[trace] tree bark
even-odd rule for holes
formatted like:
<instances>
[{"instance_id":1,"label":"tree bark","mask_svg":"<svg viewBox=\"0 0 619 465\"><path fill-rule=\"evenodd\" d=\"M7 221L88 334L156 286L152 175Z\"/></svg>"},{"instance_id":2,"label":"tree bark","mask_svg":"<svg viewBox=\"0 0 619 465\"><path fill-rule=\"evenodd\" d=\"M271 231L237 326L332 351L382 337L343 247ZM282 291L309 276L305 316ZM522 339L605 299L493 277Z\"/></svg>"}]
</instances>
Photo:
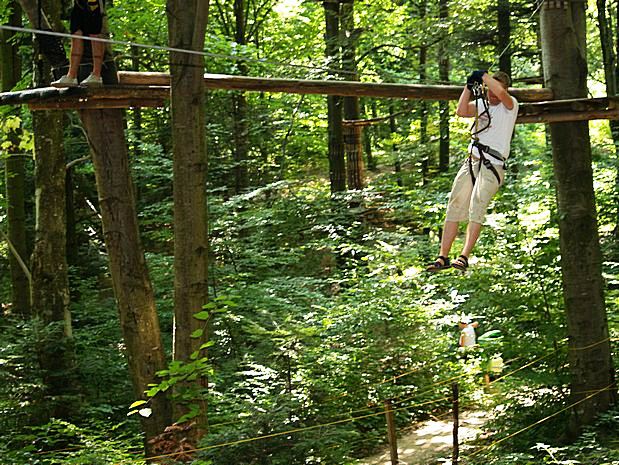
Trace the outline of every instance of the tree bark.
<instances>
[{"instance_id":1,"label":"tree bark","mask_svg":"<svg viewBox=\"0 0 619 465\"><path fill-rule=\"evenodd\" d=\"M616 387L612 389L614 379L601 273L601 260L593 182L588 123L551 123L550 128L557 193L563 290L567 317L569 360L571 375L571 402L582 401L573 408L569 428L571 435L577 435L584 425L591 424L599 413L607 410L616 397ZM585 2L570 0L560 0L556 2L544 2L541 12L541 23L545 84L554 91L556 98L563 99L587 96L586 30L585 25ZM602 390L588 399L586 391Z\"/></svg>"},{"instance_id":2,"label":"tree bark","mask_svg":"<svg viewBox=\"0 0 619 465\"><path fill-rule=\"evenodd\" d=\"M606 0L597 0L598 22L604 68L604 72L607 96L615 96L617 92L617 71L619 68L617 62L617 54L614 47L615 41L607 13L607 7ZM615 217L615 237L619 239L619 121L611 120L609 122L612 137L615 148L616 163L615 186L615 206L616 210Z\"/></svg>"},{"instance_id":3,"label":"tree bark","mask_svg":"<svg viewBox=\"0 0 619 465\"><path fill-rule=\"evenodd\" d=\"M510 0L498 0L498 9L497 13L498 19L498 33L497 54L499 54L499 69L511 76L511 59L512 53L510 49L511 34L510 11Z\"/></svg>"},{"instance_id":4,"label":"tree bark","mask_svg":"<svg viewBox=\"0 0 619 465\"><path fill-rule=\"evenodd\" d=\"M205 331L203 338L192 338L190 334L201 328L202 323L192 316L202 310L208 299L207 264L208 252L207 206L206 187L207 163L205 124L205 95L203 85L204 62L202 56L176 52L170 52L172 129L174 162L174 251L175 289L174 360L189 362L191 354L197 350L207 336ZM208 15L208 0L167 0L170 47L203 51ZM196 439L206 427L206 411L202 409L202 415L194 419L198 426L194 431ZM187 413L183 405L175 405L177 415ZM206 380L200 379L196 383L206 383Z\"/></svg>"},{"instance_id":5,"label":"tree bark","mask_svg":"<svg viewBox=\"0 0 619 465\"><path fill-rule=\"evenodd\" d=\"M354 190L363 189L364 185L364 166L362 140L361 136L362 132L362 127L352 127L344 129L344 147L346 159L348 189ZM358 81L356 61L356 44L359 32L354 28L354 0L341 4L342 42L342 68L346 71L353 81ZM360 119L359 96L344 97L344 119L349 120Z\"/></svg>"},{"instance_id":6,"label":"tree bark","mask_svg":"<svg viewBox=\"0 0 619 465\"><path fill-rule=\"evenodd\" d=\"M47 411L50 417L69 419L77 409L77 382L69 300L68 268L66 258L65 183L65 159L63 147L64 115L59 111L46 111L33 114L35 153L35 243L31 261L32 277L32 307L37 323L41 324L37 349L40 366L43 372ZM42 57L35 71L35 85L46 86L52 81L51 65ZM59 16L59 11L46 2L52 17ZM37 43L35 49L41 45Z\"/></svg>"},{"instance_id":7,"label":"tree bark","mask_svg":"<svg viewBox=\"0 0 619 465\"><path fill-rule=\"evenodd\" d=\"M248 165L249 143L248 112L248 106L246 96L244 91L237 91L232 94L234 129L234 138L235 144L234 151L235 173L235 191L237 194L245 190L249 186ZM246 17L245 12L246 4L246 0L234 0L235 30L234 39L236 43L242 46L246 45L247 41L246 32ZM247 63L242 60L237 63L239 75L247 75L248 71Z\"/></svg>"},{"instance_id":8,"label":"tree bark","mask_svg":"<svg viewBox=\"0 0 619 465\"><path fill-rule=\"evenodd\" d=\"M100 202L104 235L109 260L115 295L117 300L123 337L127 348L127 358L135 396L142 399L150 384L158 381L155 374L166 366L152 286L149 278L139 235L133 188L128 165L128 152L124 134L124 112L120 110L87 110L78 112L88 136L88 141L91 149ZM171 421L169 403L165 396L159 394L150 402L154 413L148 418L141 418L146 441L160 433ZM21 5L32 24L38 24L37 3L33 0L20 0ZM113 82L117 72L110 61L104 77L106 83ZM47 18L42 16L42 27L50 28Z\"/></svg>"},{"instance_id":9,"label":"tree bark","mask_svg":"<svg viewBox=\"0 0 619 465\"><path fill-rule=\"evenodd\" d=\"M19 131L13 131L8 136L9 145L6 150L5 167L5 177L8 229L8 237L20 258L26 263L28 252L26 230L25 190L26 166L26 157L19 154ZM21 61L18 54L18 46L12 42L15 32L3 30L0 34L0 73L2 80L2 92L11 91L21 78ZM11 275L11 295L12 313L20 316L25 319L30 316L31 306L30 283L17 258L12 252L9 256L9 263ZM9 25L18 27L22 25L21 16L21 9L15 0L9 3L10 12ZM20 110L14 109L12 113L17 117Z\"/></svg>"},{"instance_id":10,"label":"tree bark","mask_svg":"<svg viewBox=\"0 0 619 465\"><path fill-rule=\"evenodd\" d=\"M419 104L419 122L420 126L419 137L419 142L421 150L421 167L422 181L425 186L429 178L430 166L431 165L428 132L428 122L429 106L427 102L421 101ZM427 78L427 56L428 48L424 41L422 41L419 48L419 79L420 83L425 83ZM427 14L427 0L422 0L419 6L419 18L424 24Z\"/></svg>"},{"instance_id":11,"label":"tree bark","mask_svg":"<svg viewBox=\"0 0 619 465\"><path fill-rule=\"evenodd\" d=\"M450 116L450 106L448 101L439 101L439 133L440 137L439 148L439 164L438 169L440 173L447 172L449 168L450 154L449 148L450 144L450 128L449 124ZM443 85L449 82L450 61L447 51L447 34L445 32L439 45L439 79ZM448 0L439 0L439 17L442 22L446 23L449 15L449 5ZM443 27L442 31L447 31Z\"/></svg>"},{"instance_id":12,"label":"tree bark","mask_svg":"<svg viewBox=\"0 0 619 465\"><path fill-rule=\"evenodd\" d=\"M344 153L343 130L342 126L343 112L342 97L330 94L327 98L328 124L328 152L330 183L331 193L346 191L345 157ZM339 3L328 1L324 1L323 5L325 13L325 54L329 67L333 69L338 67L340 63L340 42L339 38L340 22L340 18Z\"/></svg>"}]
</instances>

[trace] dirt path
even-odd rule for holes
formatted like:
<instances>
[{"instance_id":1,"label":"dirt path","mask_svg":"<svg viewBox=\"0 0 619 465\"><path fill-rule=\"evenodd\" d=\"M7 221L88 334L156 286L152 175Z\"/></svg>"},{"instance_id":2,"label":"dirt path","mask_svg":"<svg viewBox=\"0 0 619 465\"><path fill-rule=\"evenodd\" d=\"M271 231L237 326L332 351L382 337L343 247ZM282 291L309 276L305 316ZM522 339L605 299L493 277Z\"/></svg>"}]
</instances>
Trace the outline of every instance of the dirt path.
<instances>
[{"instance_id":1,"label":"dirt path","mask_svg":"<svg viewBox=\"0 0 619 465\"><path fill-rule=\"evenodd\" d=\"M432 459L451 455L453 422L452 424L449 418L444 420L430 420L420 423L410 430L403 433L398 439L398 457L401 465L433 465ZM460 444L474 438L481 432L481 428L485 421L486 412L471 411L462 413L460 418L459 439ZM389 449L385 447L384 451L373 456L359 461L356 465L391 465Z\"/></svg>"}]
</instances>

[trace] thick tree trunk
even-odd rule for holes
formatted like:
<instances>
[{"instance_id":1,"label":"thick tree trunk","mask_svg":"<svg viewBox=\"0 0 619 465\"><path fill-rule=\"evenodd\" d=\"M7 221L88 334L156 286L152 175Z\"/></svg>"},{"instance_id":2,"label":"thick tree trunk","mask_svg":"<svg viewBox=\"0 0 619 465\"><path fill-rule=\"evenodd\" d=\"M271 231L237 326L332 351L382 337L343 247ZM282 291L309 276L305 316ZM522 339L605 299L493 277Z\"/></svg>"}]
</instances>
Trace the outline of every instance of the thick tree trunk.
<instances>
[{"instance_id":1,"label":"thick tree trunk","mask_svg":"<svg viewBox=\"0 0 619 465\"><path fill-rule=\"evenodd\" d=\"M238 194L247 188L249 184L248 167L249 141L248 114L248 106L245 91L232 92L235 148L234 146L235 176L235 192ZM235 30L235 42L242 46L247 43L246 30L246 17L245 13L246 5L246 0L234 0ZM238 65L239 74L243 75L247 75L248 69L246 62L240 61Z\"/></svg>"},{"instance_id":2,"label":"thick tree trunk","mask_svg":"<svg viewBox=\"0 0 619 465\"><path fill-rule=\"evenodd\" d=\"M331 193L346 191L345 155L344 150L342 121L343 117L343 110L342 97L333 95L329 95L327 99L328 121L328 152L330 181ZM339 38L340 20L339 4L332 1L324 1L323 3L325 14L326 30L325 28L325 54L329 68L333 69L338 67L340 63L340 42Z\"/></svg>"},{"instance_id":3,"label":"thick tree trunk","mask_svg":"<svg viewBox=\"0 0 619 465\"><path fill-rule=\"evenodd\" d=\"M440 136L439 149L439 164L438 169L440 173L447 172L449 167L450 155L450 127L449 123L450 117L450 106L448 101L439 101L439 132ZM449 83L449 69L450 67L449 56L447 52L447 39L446 33L439 44L439 78L442 84ZM442 22L446 22L448 18L448 0L439 0L439 16ZM442 30L447 31L444 27Z\"/></svg>"},{"instance_id":4,"label":"thick tree trunk","mask_svg":"<svg viewBox=\"0 0 619 465\"><path fill-rule=\"evenodd\" d=\"M344 147L346 158L348 189L355 190L364 188L364 168L362 138L362 127L356 126L344 129ZM356 61L356 43L358 39L358 32L354 26L354 0L341 4L342 38L342 68L347 72L351 81L358 81ZM349 120L356 120L360 118L359 96L344 97L344 119Z\"/></svg>"},{"instance_id":5,"label":"thick tree trunk","mask_svg":"<svg viewBox=\"0 0 619 465\"><path fill-rule=\"evenodd\" d=\"M122 332L127 349L128 363L136 398L143 398L149 384L158 382L155 373L166 368L164 351L162 346L153 290L149 278L139 235L133 188L128 165L128 153L124 133L124 112L120 110L85 110L78 112L86 131L91 149L100 202L104 235L115 293L118 304ZM170 405L165 396L159 395L150 402L154 413L148 418L142 418L146 441L160 433L171 422ZM38 24L37 3L33 0L19 0L32 25ZM108 83L116 79L116 71L110 64L104 78ZM47 19L43 15L42 27L50 28Z\"/></svg>"},{"instance_id":6,"label":"thick tree trunk","mask_svg":"<svg viewBox=\"0 0 619 465\"><path fill-rule=\"evenodd\" d=\"M8 134L8 141L10 145L6 148L5 171L6 196L8 228L8 237L22 261L27 262L28 252L26 234L25 189L26 156L19 154L19 135L17 131ZM15 32L2 30L0 34L0 71L3 92L11 91L21 78L21 61L18 54L18 46L12 42ZM30 284L28 278L20 265L17 257L12 253L8 256L11 274L11 296L12 312L25 318L30 317ZM21 26L21 9L16 1L12 1L9 5L12 12L8 23L12 26ZM19 114L16 108L15 113Z\"/></svg>"},{"instance_id":7,"label":"thick tree trunk","mask_svg":"<svg viewBox=\"0 0 619 465\"><path fill-rule=\"evenodd\" d=\"M43 374L47 411L51 417L68 419L77 409L77 378L75 368L75 358L69 302L68 268L66 258L65 183L65 159L63 146L64 116L62 111L35 112L33 119L35 150L35 243L31 261L32 275L32 304L34 316L42 326L37 349L39 361ZM50 65L42 58L35 73L36 86L48 86L52 78ZM52 17L60 16L57 9L48 9Z\"/></svg>"},{"instance_id":8,"label":"thick tree trunk","mask_svg":"<svg viewBox=\"0 0 619 465\"><path fill-rule=\"evenodd\" d=\"M193 316L207 303L208 295L207 269L208 245L206 182L207 168L205 121L205 95L203 85L204 62L202 56L173 52L170 54L172 127L174 162L174 240L175 299L174 360L189 362L191 354L204 342L207 336L205 331L203 338L192 338L191 334L204 324ZM203 51L208 13L208 0L167 0L170 47ZM202 408L201 415L193 419L199 424L195 432L198 436L206 427L206 411ZM184 406L176 405L177 413L183 414L187 411ZM196 382L205 384L206 380L201 379Z\"/></svg>"},{"instance_id":9,"label":"thick tree trunk","mask_svg":"<svg viewBox=\"0 0 619 465\"><path fill-rule=\"evenodd\" d=\"M154 295L144 256L138 227L133 186L131 182L127 146L123 136L125 125L122 109L86 110L79 113L87 133L91 150L99 196L104 236L114 291L117 301L123 338L127 349L126 353L136 399L143 398L149 384L159 382L156 373L166 367L165 352L162 344ZM171 421L170 404L165 396L160 394L151 400L152 416L141 419L147 440L157 436Z\"/></svg>"},{"instance_id":10,"label":"thick tree trunk","mask_svg":"<svg viewBox=\"0 0 619 465\"><path fill-rule=\"evenodd\" d=\"M499 61L499 69L511 76L511 59L512 53L509 47L511 36L510 9L510 0L498 0L498 33L497 54L500 54Z\"/></svg>"},{"instance_id":11,"label":"thick tree trunk","mask_svg":"<svg viewBox=\"0 0 619 465\"><path fill-rule=\"evenodd\" d=\"M35 177L36 211L35 243L31 261L32 277L33 313L44 327L40 332L43 336L39 342L38 353L46 390L46 402L50 416L58 418L69 418L77 407L77 379L75 371L75 358L69 307L68 272L66 257L65 188L65 160L63 148L63 111L51 111L34 112L33 121L35 137Z\"/></svg>"},{"instance_id":12,"label":"thick tree trunk","mask_svg":"<svg viewBox=\"0 0 619 465\"><path fill-rule=\"evenodd\" d=\"M615 381L610 346L601 272L601 259L593 184L591 153L588 124L584 122L572 123L559 123L550 125L557 190L563 289L566 309L569 340L569 360L571 375L571 402L582 401L572 409L570 432L577 435L584 425L591 424L599 413L607 410L616 396L616 390L610 389ZM545 82L554 92L557 99L579 98L587 95L586 33L585 24L585 3L578 1L561 0L542 4L541 24ZM601 390L587 400L588 393Z\"/></svg>"}]
</instances>

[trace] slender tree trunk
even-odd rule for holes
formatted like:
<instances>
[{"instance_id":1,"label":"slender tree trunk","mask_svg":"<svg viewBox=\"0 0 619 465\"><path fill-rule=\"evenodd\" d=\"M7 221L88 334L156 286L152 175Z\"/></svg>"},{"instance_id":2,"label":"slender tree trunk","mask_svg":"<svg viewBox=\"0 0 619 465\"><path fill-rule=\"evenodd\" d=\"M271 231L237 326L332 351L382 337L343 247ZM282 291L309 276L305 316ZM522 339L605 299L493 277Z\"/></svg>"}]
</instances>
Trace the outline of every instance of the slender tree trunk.
<instances>
[{"instance_id":1,"label":"slender tree trunk","mask_svg":"<svg viewBox=\"0 0 619 465\"><path fill-rule=\"evenodd\" d=\"M419 109L420 127L419 140L422 157L421 162L422 181L425 185L429 179L430 165L430 152L428 133L428 121L429 105L427 101L423 100L419 102ZM428 48L422 40L419 50L419 79L421 83L425 83L427 78L427 56ZM419 9L419 17L423 24L425 22L427 10L427 0L422 0Z\"/></svg>"},{"instance_id":2,"label":"slender tree trunk","mask_svg":"<svg viewBox=\"0 0 619 465\"><path fill-rule=\"evenodd\" d=\"M246 93L242 91L232 92L234 129L234 137L235 145L234 150L235 172L235 192L238 194L247 188L249 184L248 167L249 143L248 112L248 107ZM246 4L246 0L234 0L235 28L235 42L243 47L247 43L246 30L246 17L245 12ZM240 61L238 65L239 74L243 75L247 75L248 69L246 62Z\"/></svg>"},{"instance_id":3,"label":"slender tree trunk","mask_svg":"<svg viewBox=\"0 0 619 465\"><path fill-rule=\"evenodd\" d=\"M606 411L616 398L616 390L610 346L601 272L601 257L593 183L590 141L587 122L550 124L557 193L563 287L567 318L570 369L571 373L571 401L580 403L573 408L569 429L573 435L578 434L584 425L591 424L599 413ZM541 23L545 85L553 90L556 99L582 98L587 96L586 28L585 3L567 0L543 3L541 14ZM592 390L602 390L587 399Z\"/></svg>"},{"instance_id":4,"label":"slender tree trunk","mask_svg":"<svg viewBox=\"0 0 619 465\"><path fill-rule=\"evenodd\" d=\"M598 22L604 68L604 72L607 96L616 96L617 92L617 72L618 68L616 52L614 46L615 41L607 12L607 7L606 0L597 0ZM615 212L616 221L614 233L615 237L619 237L619 121L613 120L609 120L609 124L613 141L615 147L616 167L615 202L616 214Z\"/></svg>"},{"instance_id":5,"label":"slender tree trunk","mask_svg":"<svg viewBox=\"0 0 619 465\"><path fill-rule=\"evenodd\" d=\"M199 348L207 336L206 331L203 338L192 338L191 334L202 326L202 322L193 317L207 303L208 295L207 269L208 247L206 181L207 163L205 124L205 95L203 83L204 63L202 56L174 52L170 54L172 127L174 162L174 249L175 291L174 360L189 362L191 354ZM167 0L170 47L203 51L208 15L208 0ZM195 418L198 426L193 432L196 440L206 427L206 410L202 408L202 415ZM185 405L176 405L176 412L182 414L187 412ZM206 384L205 379L196 382Z\"/></svg>"},{"instance_id":6,"label":"slender tree trunk","mask_svg":"<svg viewBox=\"0 0 619 465\"><path fill-rule=\"evenodd\" d=\"M377 162L373 154L372 148L373 132L370 125L363 131L363 139L364 151L366 155L367 166L370 171L375 171L377 168ZM363 105L364 113L367 117L368 113L367 108L367 103Z\"/></svg>"},{"instance_id":7,"label":"slender tree trunk","mask_svg":"<svg viewBox=\"0 0 619 465\"><path fill-rule=\"evenodd\" d=\"M26 158L19 153L19 131L13 131L8 136L8 145L6 149L5 168L5 177L8 229L8 237L16 251L24 262L28 262L27 253L25 198ZM18 54L18 46L12 42L15 32L2 30L0 34L0 74L2 78L2 91L11 91L21 78L21 61ZM9 254L9 261L11 276L11 294L12 312L25 318L30 317L30 284L27 277L14 254ZM10 12L9 25L18 27L22 25L21 16L21 9L15 0L9 3ZM20 112L14 109L13 113L17 116Z\"/></svg>"},{"instance_id":8,"label":"slender tree trunk","mask_svg":"<svg viewBox=\"0 0 619 465\"><path fill-rule=\"evenodd\" d=\"M327 96L328 124L328 152L330 181L331 193L346 191L346 182L345 161L342 124L343 114L342 98L338 96ZM340 64L340 42L339 38L340 22L340 17L339 4L331 0L327 0L322 3L325 11L326 30L325 28L325 54L329 68L334 69L338 68Z\"/></svg>"},{"instance_id":9,"label":"slender tree trunk","mask_svg":"<svg viewBox=\"0 0 619 465\"><path fill-rule=\"evenodd\" d=\"M440 173L447 172L449 167L450 147L450 130L449 121L451 115L449 101L439 101L439 132L440 136L439 149L439 164L438 169ZM445 33L439 45L439 78L442 83L448 83L449 79L450 63L447 51L447 34ZM442 22L446 23L448 18L449 6L448 0L439 0L439 16Z\"/></svg>"},{"instance_id":10,"label":"slender tree trunk","mask_svg":"<svg viewBox=\"0 0 619 465\"><path fill-rule=\"evenodd\" d=\"M123 111L115 109L103 110L85 110L78 112L87 134L94 165L100 203L104 235L119 312L122 332L127 351L128 363L136 398L142 398L149 385L158 381L155 374L166 366L154 296L146 265L139 235L133 187L128 166L128 152L124 134L125 124ZM148 418L141 418L146 441L160 433L170 422L170 405L165 395L158 395L150 402L154 413ZM38 24L37 3L33 0L19 0L32 25ZM106 83L115 82L116 71L111 61L104 70ZM43 17L43 26L49 28L49 22Z\"/></svg>"},{"instance_id":11,"label":"slender tree trunk","mask_svg":"<svg viewBox=\"0 0 619 465\"><path fill-rule=\"evenodd\" d=\"M511 76L511 61L512 51L508 48L511 38L510 7L510 0L498 0L498 32L497 55L501 54L499 60L499 69Z\"/></svg>"},{"instance_id":12,"label":"slender tree trunk","mask_svg":"<svg viewBox=\"0 0 619 465\"><path fill-rule=\"evenodd\" d=\"M132 114L133 136L134 136L133 153L134 157L139 157L141 154L142 130L142 111L140 107L135 107L131 110ZM131 46L131 56L132 68L135 72L140 70L140 61L139 48L135 46Z\"/></svg>"},{"instance_id":13,"label":"slender tree trunk","mask_svg":"<svg viewBox=\"0 0 619 465\"><path fill-rule=\"evenodd\" d=\"M344 148L346 156L348 188L352 190L363 189L364 185L364 169L362 143L362 126L349 126L344 129ZM343 69L349 72L348 77L349 80L358 81L356 61L356 44L358 37L358 33L354 26L354 0L341 4L342 34L343 51L342 58ZM348 120L355 120L360 119L359 97L344 97L344 118Z\"/></svg>"},{"instance_id":14,"label":"slender tree trunk","mask_svg":"<svg viewBox=\"0 0 619 465\"><path fill-rule=\"evenodd\" d=\"M394 141L392 144L392 151L394 155L395 159L395 163L394 170L397 175L397 185L401 187L403 186L403 182L401 174L402 171L401 162L398 145ZM392 140L397 133L397 127L396 120L394 115L395 111L394 105L390 102L389 109L389 119L390 133Z\"/></svg>"}]
</instances>

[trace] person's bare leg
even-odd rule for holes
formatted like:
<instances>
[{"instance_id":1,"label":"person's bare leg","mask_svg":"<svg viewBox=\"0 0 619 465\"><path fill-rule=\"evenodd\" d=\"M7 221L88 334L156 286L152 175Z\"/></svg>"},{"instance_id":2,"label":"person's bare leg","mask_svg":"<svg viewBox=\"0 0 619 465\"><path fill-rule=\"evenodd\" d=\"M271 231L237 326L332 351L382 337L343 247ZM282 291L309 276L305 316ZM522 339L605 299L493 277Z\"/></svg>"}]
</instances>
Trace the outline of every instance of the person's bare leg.
<instances>
[{"instance_id":1,"label":"person's bare leg","mask_svg":"<svg viewBox=\"0 0 619 465\"><path fill-rule=\"evenodd\" d=\"M103 42L95 41L91 41L92 54L93 60L93 67L92 74L98 77L101 77L101 72L104 53L105 45ZM101 35L93 35L92 37L98 38Z\"/></svg>"},{"instance_id":2,"label":"person's bare leg","mask_svg":"<svg viewBox=\"0 0 619 465\"><path fill-rule=\"evenodd\" d=\"M84 47L82 39L73 37L71 40L70 65L67 75L70 78L77 78L78 73L80 65ZM81 31L77 31L74 35L82 35Z\"/></svg>"},{"instance_id":3,"label":"person's bare leg","mask_svg":"<svg viewBox=\"0 0 619 465\"><path fill-rule=\"evenodd\" d=\"M467 229L465 243L464 247L461 254L468 258L470 255L480 235L482 224L474 222L469 222Z\"/></svg>"},{"instance_id":4,"label":"person's bare leg","mask_svg":"<svg viewBox=\"0 0 619 465\"><path fill-rule=\"evenodd\" d=\"M456 237L457 237L459 224L458 222L450 221L445 221L442 235L439 255L441 256L448 257L453 243Z\"/></svg>"}]
</instances>

